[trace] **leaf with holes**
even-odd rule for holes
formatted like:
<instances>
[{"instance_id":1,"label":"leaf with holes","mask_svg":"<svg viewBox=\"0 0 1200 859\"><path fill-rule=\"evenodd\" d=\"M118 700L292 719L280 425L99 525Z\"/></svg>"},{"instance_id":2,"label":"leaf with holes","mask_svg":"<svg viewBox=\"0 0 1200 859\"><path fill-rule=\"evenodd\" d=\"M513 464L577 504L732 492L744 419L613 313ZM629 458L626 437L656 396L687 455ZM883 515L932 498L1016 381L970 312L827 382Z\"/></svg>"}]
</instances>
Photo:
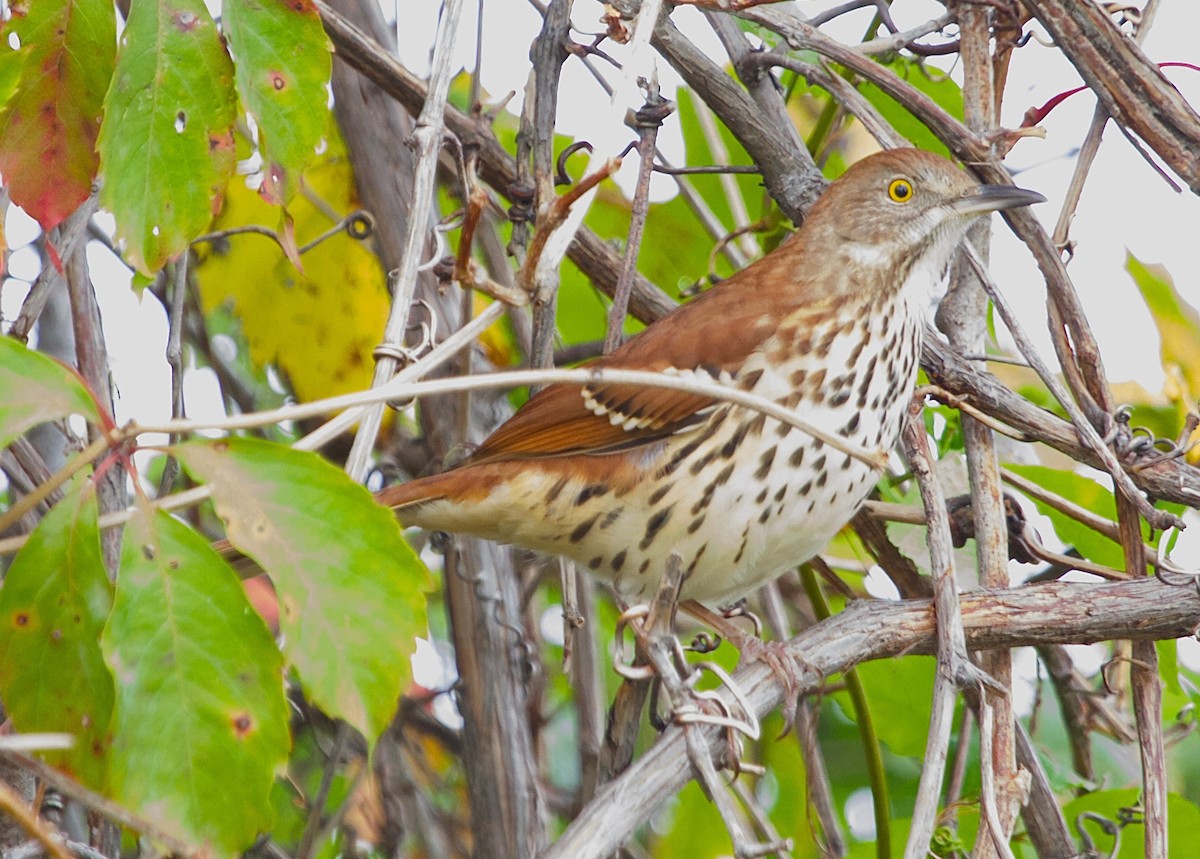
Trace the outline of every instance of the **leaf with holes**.
<instances>
[{"instance_id":1,"label":"leaf with holes","mask_svg":"<svg viewBox=\"0 0 1200 859\"><path fill-rule=\"evenodd\" d=\"M99 410L91 396L77 375L51 358L28 348L14 339L0 336L0 447L5 446L28 429L41 423L77 414L96 424L102 423Z\"/></svg>"},{"instance_id":2,"label":"leaf with holes","mask_svg":"<svg viewBox=\"0 0 1200 859\"><path fill-rule=\"evenodd\" d=\"M57 225L89 196L99 163L95 151L102 105L112 75L116 51L116 24L113 4L104 0L41 0L35 3L11 4L11 17L4 26L5 39L0 40L0 62L6 79L16 73L15 88L0 112L0 170L14 202L22 207L47 230Z\"/></svg>"},{"instance_id":3,"label":"leaf with holes","mask_svg":"<svg viewBox=\"0 0 1200 859\"><path fill-rule=\"evenodd\" d=\"M405 541L394 515L377 505L366 490L317 455L253 439L238 438L212 442L193 442L177 446L174 454L194 477L209 484L218 514L225 521L229 540L268 571L278 593L285 654L298 671L305 690L326 713L345 719L373 743L393 716L400 692L412 672L409 661L417 636L426 635L425 593L430 583L429 574Z\"/></svg>"},{"instance_id":4,"label":"leaf with holes","mask_svg":"<svg viewBox=\"0 0 1200 859\"><path fill-rule=\"evenodd\" d=\"M213 20L201 0L165 0L133 3L121 46L98 143L104 184L100 202L114 213L119 238L125 242L128 259L143 273L151 273L186 249L189 243L209 226L216 202L236 164L232 130L237 115L232 64Z\"/></svg>"},{"instance_id":5,"label":"leaf with holes","mask_svg":"<svg viewBox=\"0 0 1200 859\"><path fill-rule=\"evenodd\" d=\"M281 655L263 621L251 608L236 575L199 534L167 514L140 509L125 528L117 590L111 617L101 642L116 683L110 787L114 798L180 839L206 847L220 855L232 855L249 847L259 832L270 830L271 820L270 792L275 774L285 763L289 744Z\"/></svg>"},{"instance_id":6,"label":"leaf with holes","mask_svg":"<svg viewBox=\"0 0 1200 859\"><path fill-rule=\"evenodd\" d=\"M113 682L98 642L112 605L112 592L101 554L95 493L85 481L78 480L64 499L47 513L12 562L0 591L0 693L15 727L22 732L63 732L74 736L74 746L66 751L45 753L46 760L95 789L102 789L108 752L108 728L113 705Z\"/></svg>"},{"instance_id":7,"label":"leaf with holes","mask_svg":"<svg viewBox=\"0 0 1200 859\"><path fill-rule=\"evenodd\" d=\"M327 92L331 69L329 45L314 4L307 0L286 3L279 0L227 0L223 5L223 25L236 61L236 85L247 110L257 125L265 177L260 191L270 203L284 205L290 202L298 189L301 172L314 155L325 129L328 115Z\"/></svg>"}]
</instances>

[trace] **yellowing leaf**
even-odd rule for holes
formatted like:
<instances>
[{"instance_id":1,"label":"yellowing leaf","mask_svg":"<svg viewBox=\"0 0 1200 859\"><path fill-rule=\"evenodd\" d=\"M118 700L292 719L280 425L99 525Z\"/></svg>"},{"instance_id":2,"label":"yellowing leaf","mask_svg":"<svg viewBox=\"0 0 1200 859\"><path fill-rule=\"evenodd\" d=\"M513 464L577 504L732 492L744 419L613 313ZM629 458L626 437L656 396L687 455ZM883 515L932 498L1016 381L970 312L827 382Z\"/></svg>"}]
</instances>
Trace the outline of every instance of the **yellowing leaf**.
<instances>
[{"instance_id":1,"label":"yellowing leaf","mask_svg":"<svg viewBox=\"0 0 1200 859\"><path fill-rule=\"evenodd\" d=\"M1161 361L1168 378L1168 396L1194 409L1200 396L1200 312L1179 294L1169 273L1160 265L1144 264L1128 253L1126 267L1141 292L1161 337Z\"/></svg>"},{"instance_id":2,"label":"yellowing leaf","mask_svg":"<svg viewBox=\"0 0 1200 859\"><path fill-rule=\"evenodd\" d=\"M202 245L197 273L205 312L227 303L241 319L252 357L258 365L273 364L288 377L299 400L307 401L369 387L373 367L371 355L380 338L388 311L385 274L378 260L365 244L341 232L302 255L303 271L298 271L275 242L255 234L232 235L218 246ZM304 185L327 207L342 215L357 208L351 168L342 142L331 125L328 150L304 172ZM223 207L213 226L217 230L254 224L275 228L279 223L279 209L268 204L238 176L228 184ZM301 247L334 225L327 214L312 204L305 194L296 196L289 207L297 244Z\"/></svg>"},{"instance_id":3,"label":"yellowing leaf","mask_svg":"<svg viewBox=\"0 0 1200 859\"><path fill-rule=\"evenodd\" d=\"M1169 273L1160 264L1145 265L1131 254L1127 254L1127 269L1138 287L1158 329L1161 341L1161 361L1166 377L1164 392L1179 408L1181 418L1186 412L1200 410L1200 312L1179 294ZM1194 445L1186 458L1193 465L1200 464L1200 430L1196 430L1187 442Z\"/></svg>"}]
</instances>

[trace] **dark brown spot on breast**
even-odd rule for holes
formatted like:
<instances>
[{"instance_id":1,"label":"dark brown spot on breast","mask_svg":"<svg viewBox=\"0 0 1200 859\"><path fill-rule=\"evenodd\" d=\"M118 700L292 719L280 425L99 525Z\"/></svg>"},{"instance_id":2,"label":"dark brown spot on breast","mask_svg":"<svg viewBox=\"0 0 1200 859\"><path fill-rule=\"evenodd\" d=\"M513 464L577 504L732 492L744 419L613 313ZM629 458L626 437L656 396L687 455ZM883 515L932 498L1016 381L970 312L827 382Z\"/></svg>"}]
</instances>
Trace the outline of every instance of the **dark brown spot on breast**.
<instances>
[{"instance_id":1,"label":"dark brown spot on breast","mask_svg":"<svg viewBox=\"0 0 1200 859\"><path fill-rule=\"evenodd\" d=\"M786 495L788 488L788 484L783 484L777 491L774 496L774 500L777 502L781 502Z\"/></svg>"},{"instance_id":2,"label":"dark brown spot on breast","mask_svg":"<svg viewBox=\"0 0 1200 859\"><path fill-rule=\"evenodd\" d=\"M639 544L640 549L645 550L653 541L656 535L669 520L672 514L674 505L661 509L649 518L647 523L643 538Z\"/></svg>"},{"instance_id":3,"label":"dark brown spot on breast","mask_svg":"<svg viewBox=\"0 0 1200 859\"><path fill-rule=\"evenodd\" d=\"M603 556L595 556L588 561L588 565L589 569L593 570L597 570L602 565L603 561Z\"/></svg>"},{"instance_id":4,"label":"dark brown spot on breast","mask_svg":"<svg viewBox=\"0 0 1200 859\"><path fill-rule=\"evenodd\" d=\"M664 466L659 471L657 477L662 478L674 472L682 463L696 451L699 446L699 440L692 440L687 444L680 448Z\"/></svg>"},{"instance_id":5,"label":"dark brown spot on breast","mask_svg":"<svg viewBox=\"0 0 1200 859\"><path fill-rule=\"evenodd\" d=\"M673 486L673 483L664 483L656 489L651 494L648 499L648 503L651 505L656 505L670 491Z\"/></svg>"},{"instance_id":6,"label":"dark brown spot on breast","mask_svg":"<svg viewBox=\"0 0 1200 859\"><path fill-rule=\"evenodd\" d=\"M801 445L793 452L789 458L789 465L793 468L799 468L802 464L804 459L806 447Z\"/></svg>"},{"instance_id":7,"label":"dark brown spot on breast","mask_svg":"<svg viewBox=\"0 0 1200 859\"><path fill-rule=\"evenodd\" d=\"M650 558L645 558L639 566L638 570L639 574L644 574L648 570L650 563Z\"/></svg>"},{"instance_id":8,"label":"dark brown spot on breast","mask_svg":"<svg viewBox=\"0 0 1200 859\"><path fill-rule=\"evenodd\" d=\"M692 534L699 530L699 529L704 523L706 519L706 515L701 515L691 521L686 529L688 534Z\"/></svg>"},{"instance_id":9,"label":"dark brown spot on breast","mask_svg":"<svg viewBox=\"0 0 1200 859\"><path fill-rule=\"evenodd\" d=\"M623 566L628 552L622 548L611 560L610 565L614 573L619 572Z\"/></svg>"},{"instance_id":10,"label":"dark brown spot on breast","mask_svg":"<svg viewBox=\"0 0 1200 859\"><path fill-rule=\"evenodd\" d=\"M569 537L570 543L577 543L583 540L586 535L588 534L599 518L600 514L596 514L581 523L573 529Z\"/></svg>"},{"instance_id":11,"label":"dark brown spot on breast","mask_svg":"<svg viewBox=\"0 0 1200 859\"><path fill-rule=\"evenodd\" d=\"M614 508L605 513L599 527L603 530L608 528L616 522L624 511L624 506Z\"/></svg>"},{"instance_id":12,"label":"dark brown spot on breast","mask_svg":"<svg viewBox=\"0 0 1200 859\"><path fill-rule=\"evenodd\" d=\"M742 422L736 429L733 434L720 450L720 456L725 459L731 458L743 442L749 430L750 422Z\"/></svg>"},{"instance_id":13,"label":"dark brown spot on breast","mask_svg":"<svg viewBox=\"0 0 1200 859\"><path fill-rule=\"evenodd\" d=\"M846 403L850 399L851 393L849 390L845 390L835 393L830 399L830 406L840 406Z\"/></svg>"},{"instance_id":14,"label":"dark brown spot on breast","mask_svg":"<svg viewBox=\"0 0 1200 859\"><path fill-rule=\"evenodd\" d=\"M744 553L748 543L748 528L746 533L745 531L742 537L740 546L732 562L736 564L740 561Z\"/></svg>"},{"instance_id":15,"label":"dark brown spot on breast","mask_svg":"<svg viewBox=\"0 0 1200 859\"><path fill-rule=\"evenodd\" d=\"M596 484L584 487L578 494L575 501L575 506L579 506L593 498L602 496L608 492L608 488L602 485Z\"/></svg>"},{"instance_id":16,"label":"dark brown spot on breast","mask_svg":"<svg viewBox=\"0 0 1200 859\"><path fill-rule=\"evenodd\" d=\"M833 343L838 336L839 332L836 328L831 328L823 333L820 340L815 344L814 353L819 358L823 358L827 357Z\"/></svg>"},{"instance_id":17,"label":"dark brown spot on breast","mask_svg":"<svg viewBox=\"0 0 1200 859\"><path fill-rule=\"evenodd\" d=\"M704 554L707 548L708 543L704 543L697 551L696 555L693 558L686 571L690 575L695 569L700 559Z\"/></svg>"},{"instance_id":18,"label":"dark brown spot on breast","mask_svg":"<svg viewBox=\"0 0 1200 859\"><path fill-rule=\"evenodd\" d=\"M564 489L568 482L567 478L561 478L552 486L546 497L546 503L550 503L554 502Z\"/></svg>"},{"instance_id":19,"label":"dark brown spot on breast","mask_svg":"<svg viewBox=\"0 0 1200 859\"><path fill-rule=\"evenodd\" d=\"M744 390L751 390L759 381L763 373L763 369L758 369L749 372L738 378L738 387Z\"/></svg>"},{"instance_id":20,"label":"dark brown spot on breast","mask_svg":"<svg viewBox=\"0 0 1200 859\"><path fill-rule=\"evenodd\" d=\"M734 471L736 463L731 462L722 469L714 479L712 487L718 487L728 482ZM739 495L737 501L741 501L742 496Z\"/></svg>"},{"instance_id":21,"label":"dark brown spot on breast","mask_svg":"<svg viewBox=\"0 0 1200 859\"><path fill-rule=\"evenodd\" d=\"M845 366L848 368L852 368L860 358L866 344L866 340L865 338L858 341L848 357Z\"/></svg>"},{"instance_id":22,"label":"dark brown spot on breast","mask_svg":"<svg viewBox=\"0 0 1200 859\"><path fill-rule=\"evenodd\" d=\"M794 371L791 375L790 380L792 386L798 388L803 386L807 376L807 370L803 369Z\"/></svg>"},{"instance_id":23,"label":"dark brown spot on breast","mask_svg":"<svg viewBox=\"0 0 1200 859\"><path fill-rule=\"evenodd\" d=\"M718 452L718 448L712 447L708 451L689 466L689 470L692 475L697 475L714 460L716 459Z\"/></svg>"},{"instance_id":24,"label":"dark brown spot on breast","mask_svg":"<svg viewBox=\"0 0 1200 859\"><path fill-rule=\"evenodd\" d=\"M755 479L764 480L769 473L777 452L777 446L772 446L763 453L760 457L759 465L754 474Z\"/></svg>"}]
</instances>

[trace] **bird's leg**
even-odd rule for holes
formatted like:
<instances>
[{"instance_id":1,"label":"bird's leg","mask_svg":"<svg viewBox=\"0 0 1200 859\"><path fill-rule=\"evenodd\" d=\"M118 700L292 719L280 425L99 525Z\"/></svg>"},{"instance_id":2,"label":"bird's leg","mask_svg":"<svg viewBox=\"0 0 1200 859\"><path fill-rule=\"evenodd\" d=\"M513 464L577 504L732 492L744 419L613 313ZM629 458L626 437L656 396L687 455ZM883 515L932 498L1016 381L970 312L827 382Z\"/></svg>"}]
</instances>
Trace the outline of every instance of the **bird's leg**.
<instances>
[{"instance_id":1,"label":"bird's leg","mask_svg":"<svg viewBox=\"0 0 1200 859\"><path fill-rule=\"evenodd\" d=\"M747 701L722 667L708 661L689 662L675 632L675 612L681 580L679 555L672 552L660 587L651 606L636 606L625 611L618 620L615 639L614 669L629 680L651 680L666 694L671 706L669 721L682 726L698 723L718 725L726 729L727 751L724 758L735 772L742 770L740 733L757 739L759 733L758 722ZM730 693L724 697L716 691L695 689L704 672L714 675ZM624 631L627 627L633 633L635 655L631 663L625 659ZM694 649L706 652L712 647L706 644Z\"/></svg>"}]
</instances>

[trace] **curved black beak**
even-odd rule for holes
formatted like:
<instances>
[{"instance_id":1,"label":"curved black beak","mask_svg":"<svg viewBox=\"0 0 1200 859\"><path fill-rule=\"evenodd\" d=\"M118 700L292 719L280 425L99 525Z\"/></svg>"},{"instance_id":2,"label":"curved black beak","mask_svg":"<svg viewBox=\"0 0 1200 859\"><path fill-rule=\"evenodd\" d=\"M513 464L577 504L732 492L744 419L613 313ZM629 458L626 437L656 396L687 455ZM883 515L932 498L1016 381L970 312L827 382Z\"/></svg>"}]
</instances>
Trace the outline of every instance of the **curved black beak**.
<instances>
[{"instance_id":1,"label":"curved black beak","mask_svg":"<svg viewBox=\"0 0 1200 859\"><path fill-rule=\"evenodd\" d=\"M980 214L1046 202L1046 198L1038 192L1009 185L981 185L954 201L950 206L957 212L964 215Z\"/></svg>"}]
</instances>

